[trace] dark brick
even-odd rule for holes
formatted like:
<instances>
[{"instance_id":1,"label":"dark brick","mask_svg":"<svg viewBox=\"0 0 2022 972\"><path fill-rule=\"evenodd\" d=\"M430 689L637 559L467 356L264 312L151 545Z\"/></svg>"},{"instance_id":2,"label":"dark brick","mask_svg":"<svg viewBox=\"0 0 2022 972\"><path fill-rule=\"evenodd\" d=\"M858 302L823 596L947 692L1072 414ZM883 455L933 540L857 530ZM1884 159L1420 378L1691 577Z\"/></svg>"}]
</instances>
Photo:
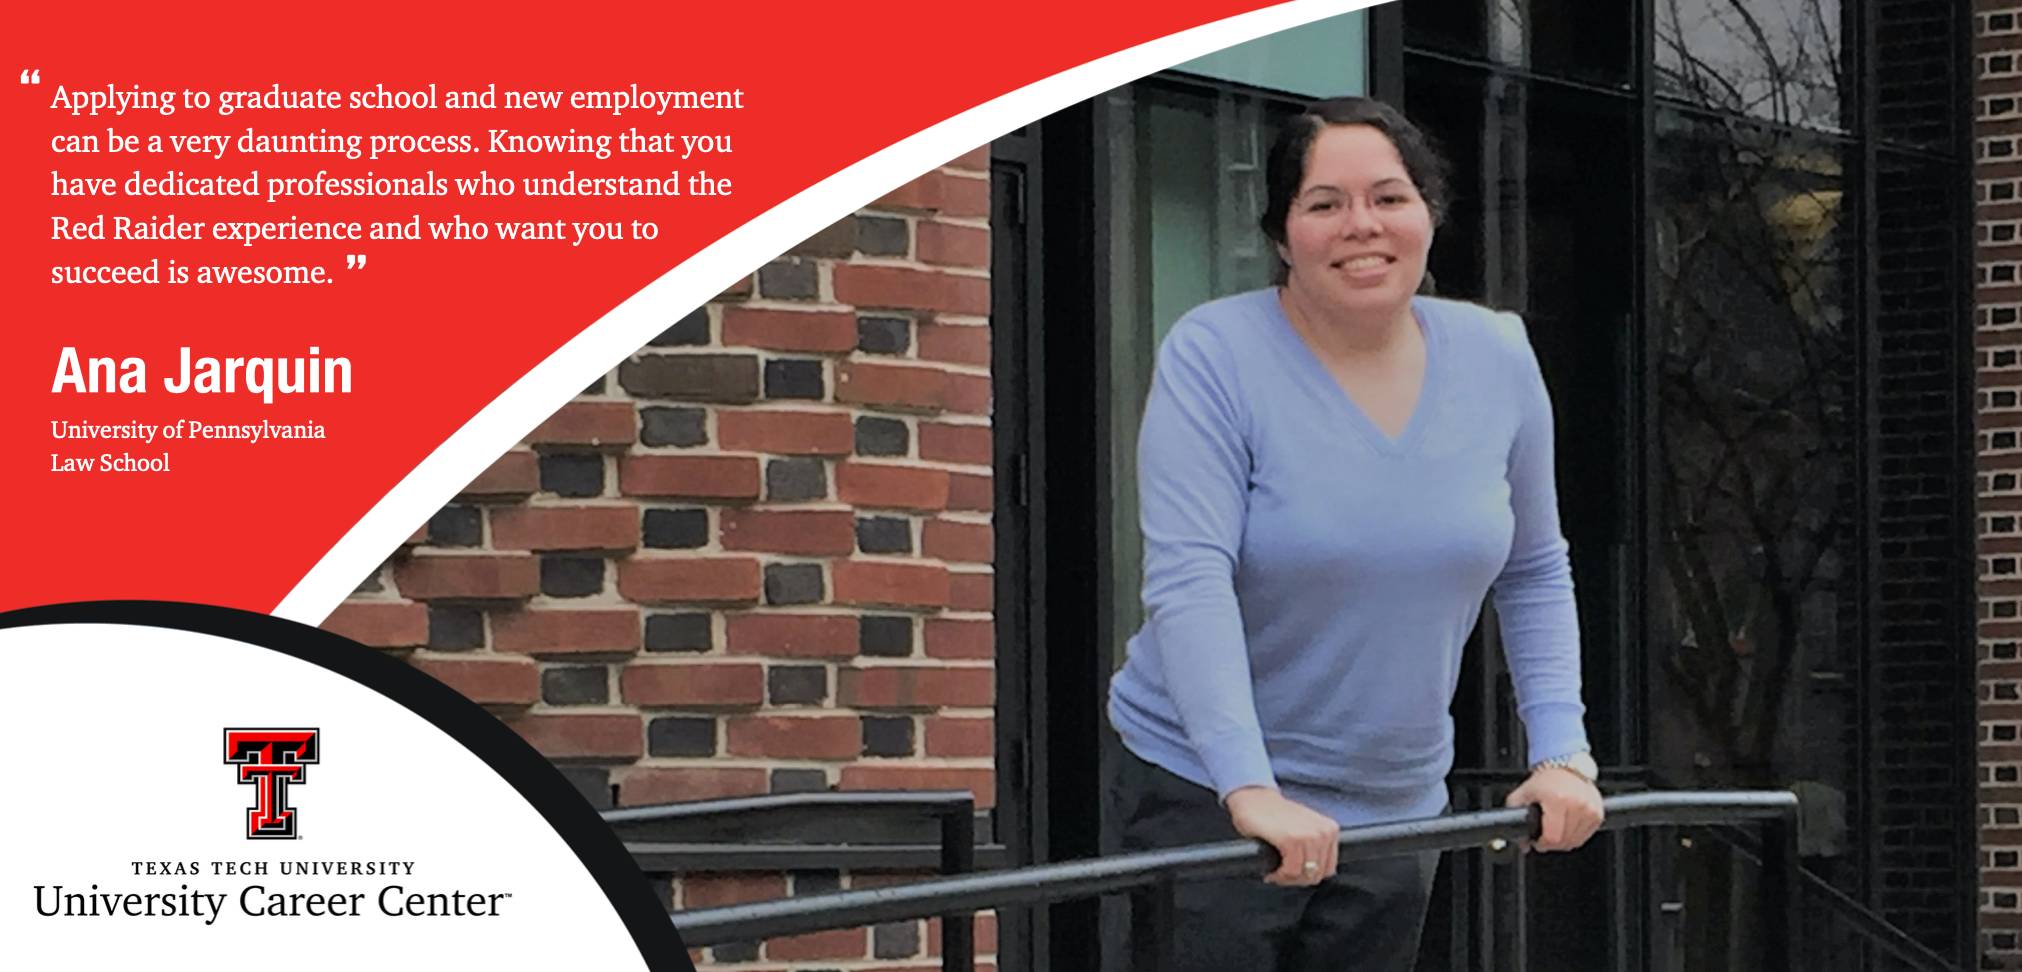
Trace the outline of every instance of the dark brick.
<instances>
[{"instance_id":1,"label":"dark brick","mask_svg":"<svg viewBox=\"0 0 2022 972\"><path fill-rule=\"evenodd\" d=\"M555 597L580 597L593 595L602 592L604 584L605 560L597 557L565 556L546 556L541 558L540 569L541 593Z\"/></svg>"},{"instance_id":2,"label":"dark brick","mask_svg":"<svg viewBox=\"0 0 2022 972\"><path fill-rule=\"evenodd\" d=\"M905 423L897 419L867 416L862 416L855 420L855 454L866 456L906 456L910 450L910 433Z\"/></svg>"},{"instance_id":3,"label":"dark brick","mask_svg":"<svg viewBox=\"0 0 2022 972\"><path fill-rule=\"evenodd\" d=\"M608 669L602 666L570 666L546 669L541 676L542 701L555 705L588 704L602 704L609 701L609 686Z\"/></svg>"},{"instance_id":4,"label":"dark brick","mask_svg":"<svg viewBox=\"0 0 2022 972\"><path fill-rule=\"evenodd\" d=\"M826 385L823 365L819 361L799 359L777 359L766 362L764 370L765 397L772 399L791 399L820 400L826 396Z\"/></svg>"},{"instance_id":5,"label":"dark brick","mask_svg":"<svg viewBox=\"0 0 2022 972\"><path fill-rule=\"evenodd\" d=\"M742 942L715 945L709 949L709 956L713 961L724 964L754 962L758 960L760 953L760 945L756 942Z\"/></svg>"},{"instance_id":6,"label":"dark brick","mask_svg":"<svg viewBox=\"0 0 2022 972\"><path fill-rule=\"evenodd\" d=\"M904 354L910 346L910 321L904 318L873 315L858 316L858 349L867 353L890 354Z\"/></svg>"},{"instance_id":7,"label":"dark brick","mask_svg":"<svg viewBox=\"0 0 2022 972\"><path fill-rule=\"evenodd\" d=\"M710 344L708 312L706 308L698 308L648 342L651 346L697 346Z\"/></svg>"},{"instance_id":8,"label":"dark brick","mask_svg":"<svg viewBox=\"0 0 2022 972\"><path fill-rule=\"evenodd\" d=\"M892 554L909 553L913 552L912 530L910 521L901 517L859 517L856 522L857 541L860 552L875 554Z\"/></svg>"},{"instance_id":9,"label":"dark brick","mask_svg":"<svg viewBox=\"0 0 2022 972\"><path fill-rule=\"evenodd\" d=\"M747 403L757 400L759 392L759 361L755 355L677 354L650 354L625 361L619 368L620 384L636 396L717 403Z\"/></svg>"},{"instance_id":10,"label":"dark brick","mask_svg":"<svg viewBox=\"0 0 2022 972\"><path fill-rule=\"evenodd\" d=\"M771 564L764 568L763 583L766 604L785 605L819 603L823 598L825 591L822 569L819 564Z\"/></svg>"},{"instance_id":11,"label":"dark brick","mask_svg":"<svg viewBox=\"0 0 2022 972\"><path fill-rule=\"evenodd\" d=\"M650 548L691 549L706 546L708 539L708 514L703 509L649 509L644 512L642 537L644 545Z\"/></svg>"},{"instance_id":12,"label":"dark brick","mask_svg":"<svg viewBox=\"0 0 2022 972\"><path fill-rule=\"evenodd\" d=\"M776 769L771 771L768 790L772 793L826 792L830 787L825 772L819 769Z\"/></svg>"},{"instance_id":13,"label":"dark brick","mask_svg":"<svg viewBox=\"0 0 2022 972\"><path fill-rule=\"evenodd\" d=\"M907 920L873 926L872 947L874 957L880 959L892 959L912 957L921 951L921 939L918 921Z\"/></svg>"},{"instance_id":14,"label":"dark brick","mask_svg":"<svg viewBox=\"0 0 2022 972\"><path fill-rule=\"evenodd\" d=\"M605 459L601 456L591 455L551 454L539 458L540 489L567 497L588 497L601 495L604 490Z\"/></svg>"},{"instance_id":15,"label":"dark brick","mask_svg":"<svg viewBox=\"0 0 2022 972\"><path fill-rule=\"evenodd\" d=\"M792 883L792 895L808 895L834 892L841 889L840 872L831 870L805 870L790 872Z\"/></svg>"},{"instance_id":16,"label":"dark brick","mask_svg":"<svg viewBox=\"0 0 2022 972\"><path fill-rule=\"evenodd\" d=\"M859 649L863 655L878 657L905 657L913 654L913 623L911 617L899 616L876 616L868 615L860 618Z\"/></svg>"},{"instance_id":17,"label":"dark brick","mask_svg":"<svg viewBox=\"0 0 2022 972\"><path fill-rule=\"evenodd\" d=\"M863 753L868 756L900 757L912 755L914 748L914 721L907 717L886 717L866 716L861 720Z\"/></svg>"},{"instance_id":18,"label":"dark brick","mask_svg":"<svg viewBox=\"0 0 2022 972\"><path fill-rule=\"evenodd\" d=\"M586 386L581 394L589 396L595 396L605 394L607 386L607 381L608 375L599 376L599 377Z\"/></svg>"},{"instance_id":19,"label":"dark brick","mask_svg":"<svg viewBox=\"0 0 2022 972\"><path fill-rule=\"evenodd\" d=\"M775 705L802 704L821 704L827 697L827 674L825 668L818 666L774 666L768 672L768 702Z\"/></svg>"},{"instance_id":20,"label":"dark brick","mask_svg":"<svg viewBox=\"0 0 2022 972\"><path fill-rule=\"evenodd\" d=\"M648 726L648 754L654 756L703 757L716 755L717 746L717 719L706 717L663 717L650 720Z\"/></svg>"},{"instance_id":21,"label":"dark brick","mask_svg":"<svg viewBox=\"0 0 2022 972\"><path fill-rule=\"evenodd\" d=\"M597 810L611 809L614 804L609 769L605 767L574 765L556 765L558 769L568 782Z\"/></svg>"},{"instance_id":22,"label":"dark brick","mask_svg":"<svg viewBox=\"0 0 2022 972\"><path fill-rule=\"evenodd\" d=\"M818 279L816 266L813 262L790 258L769 264L761 268L758 273L759 293L761 297L776 299L812 299L818 296Z\"/></svg>"},{"instance_id":23,"label":"dark brick","mask_svg":"<svg viewBox=\"0 0 2022 972\"><path fill-rule=\"evenodd\" d=\"M381 575L384 562L354 588L354 593L376 593L384 590L384 582Z\"/></svg>"},{"instance_id":24,"label":"dark brick","mask_svg":"<svg viewBox=\"0 0 2022 972\"><path fill-rule=\"evenodd\" d=\"M856 221L856 249L865 254L887 256L906 256L909 250L909 233L906 221L899 218L859 216Z\"/></svg>"},{"instance_id":25,"label":"dark brick","mask_svg":"<svg viewBox=\"0 0 2022 972\"><path fill-rule=\"evenodd\" d=\"M644 648L650 652L707 652L712 648L713 636L711 617L707 614L656 614L647 616L644 632Z\"/></svg>"},{"instance_id":26,"label":"dark brick","mask_svg":"<svg viewBox=\"0 0 2022 972\"><path fill-rule=\"evenodd\" d=\"M435 649L452 650L473 649L484 645L484 622L482 612L474 608L452 607L441 607L431 604L428 609L428 646Z\"/></svg>"},{"instance_id":27,"label":"dark brick","mask_svg":"<svg viewBox=\"0 0 2022 972\"><path fill-rule=\"evenodd\" d=\"M640 442L648 446L692 447L707 444L705 411L699 408L679 407L645 407L640 410L641 421Z\"/></svg>"},{"instance_id":28,"label":"dark brick","mask_svg":"<svg viewBox=\"0 0 2022 972\"><path fill-rule=\"evenodd\" d=\"M428 525L428 542L436 546L465 547L478 546L482 541L481 511L473 507L457 506L446 506L432 516Z\"/></svg>"},{"instance_id":29,"label":"dark brick","mask_svg":"<svg viewBox=\"0 0 2022 972\"><path fill-rule=\"evenodd\" d=\"M768 499L778 501L812 500L826 498L828 490L826 463L816 458L785 458L768 461L766 468L766 495Z\"/></svg>"}]
</instances>

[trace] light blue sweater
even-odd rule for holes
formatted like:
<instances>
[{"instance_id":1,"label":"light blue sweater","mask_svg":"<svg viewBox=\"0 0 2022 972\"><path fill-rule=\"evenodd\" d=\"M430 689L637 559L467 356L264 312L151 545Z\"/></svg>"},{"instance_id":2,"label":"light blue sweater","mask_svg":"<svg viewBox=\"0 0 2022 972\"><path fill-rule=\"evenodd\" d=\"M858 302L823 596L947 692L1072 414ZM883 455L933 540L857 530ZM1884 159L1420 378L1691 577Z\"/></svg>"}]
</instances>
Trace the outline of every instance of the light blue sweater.
<instances>
[{"instance_id":1,"label":"light blue sweater","mask_svg":"<svg viewBox=\"0 0 2022 972\"><path fill-rule=\"evenodd\" d=\"M1270 785L1348 825L1432 815L1443 810L1453 754L1452 703L1464 644L1492 587L1533 761L1584 749L1577 622L1569 563L1556 507L1551 404L1520 319L1465 303L1416 297L1412 307L1425 338L1428 362L1419 402L1405 430L1393 441L1360 411L1294 331L1272 289L1203 304L1178 323L1161 347L1140 438L1139 463L1146 619L1111 687L1110 720L1132 752L1224 797L1243 785Z\"/></svg>"}]
</instances>

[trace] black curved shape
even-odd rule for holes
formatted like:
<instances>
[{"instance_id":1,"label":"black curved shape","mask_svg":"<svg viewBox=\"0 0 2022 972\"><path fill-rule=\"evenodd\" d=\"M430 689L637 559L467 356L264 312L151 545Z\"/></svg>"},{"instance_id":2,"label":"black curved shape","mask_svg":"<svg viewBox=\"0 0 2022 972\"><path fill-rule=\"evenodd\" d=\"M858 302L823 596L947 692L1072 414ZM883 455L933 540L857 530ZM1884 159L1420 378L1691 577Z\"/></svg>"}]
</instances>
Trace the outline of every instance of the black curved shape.
<instances>
[{"instance_id":1,"label":"black curved shape","mask_svg":"<svg viewBox=\"0 0 2022 972\"><path fill-rule=\"evenodd\" d=\"M180 630L216 636L282 653L343 676L403 706L456 740L499 774L535 808L584 864L624 923L648 969L695 972L682 939L620 840L568 781L539 752L490 713L434 679L383 652L326 631L276 617L217 606L177 602L134 600L67 603L0 612L0 629L58 624L123 624Z\"/></svg>"}]
</instances>

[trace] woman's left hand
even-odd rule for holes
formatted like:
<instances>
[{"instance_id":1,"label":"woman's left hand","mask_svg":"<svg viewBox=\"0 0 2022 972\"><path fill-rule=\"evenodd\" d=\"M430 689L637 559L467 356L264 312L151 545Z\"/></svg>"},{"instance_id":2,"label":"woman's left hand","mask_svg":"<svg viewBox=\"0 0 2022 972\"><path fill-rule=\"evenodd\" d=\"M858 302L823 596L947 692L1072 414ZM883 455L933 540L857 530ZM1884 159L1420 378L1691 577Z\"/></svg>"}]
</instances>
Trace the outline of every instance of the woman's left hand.
<instances>
[{"instance_id":1,"label":"woman's left hand","mask_svg":"<svg viewBox=\"0 0 2022 972\"><path fill-rule=\"evenodd\" d=\"M1573 771L1557 767L1547 767L1536 771L1520 786L1509 794L1505 805L1512 808L1536 804L1542 808L1541 838L1532 846L1541 851L1574 850L1584 845L1601 826L1605 815L1600 794L1596 786Z\"/></svg>"}]
</instances>

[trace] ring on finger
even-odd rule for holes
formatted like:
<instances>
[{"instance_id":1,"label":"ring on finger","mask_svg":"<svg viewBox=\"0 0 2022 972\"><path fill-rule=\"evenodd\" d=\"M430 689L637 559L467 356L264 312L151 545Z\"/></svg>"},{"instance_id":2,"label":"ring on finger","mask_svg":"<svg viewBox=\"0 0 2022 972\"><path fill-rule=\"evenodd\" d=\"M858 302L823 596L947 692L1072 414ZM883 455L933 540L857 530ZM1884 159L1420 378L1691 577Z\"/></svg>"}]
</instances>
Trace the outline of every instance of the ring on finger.
<instances>
[{"instance_id":1,"label":"ring on finger","mask_svg":"<svg viewBox=\"0 0 2022 972\"><path fill-rule=\"evenodd\" d=\"M1308 860L1303 863L1302 868L1303 873L1309 877L1317 874L1320 869L1320 865L1316 861Z\"/></svg>"}]
</instances>

